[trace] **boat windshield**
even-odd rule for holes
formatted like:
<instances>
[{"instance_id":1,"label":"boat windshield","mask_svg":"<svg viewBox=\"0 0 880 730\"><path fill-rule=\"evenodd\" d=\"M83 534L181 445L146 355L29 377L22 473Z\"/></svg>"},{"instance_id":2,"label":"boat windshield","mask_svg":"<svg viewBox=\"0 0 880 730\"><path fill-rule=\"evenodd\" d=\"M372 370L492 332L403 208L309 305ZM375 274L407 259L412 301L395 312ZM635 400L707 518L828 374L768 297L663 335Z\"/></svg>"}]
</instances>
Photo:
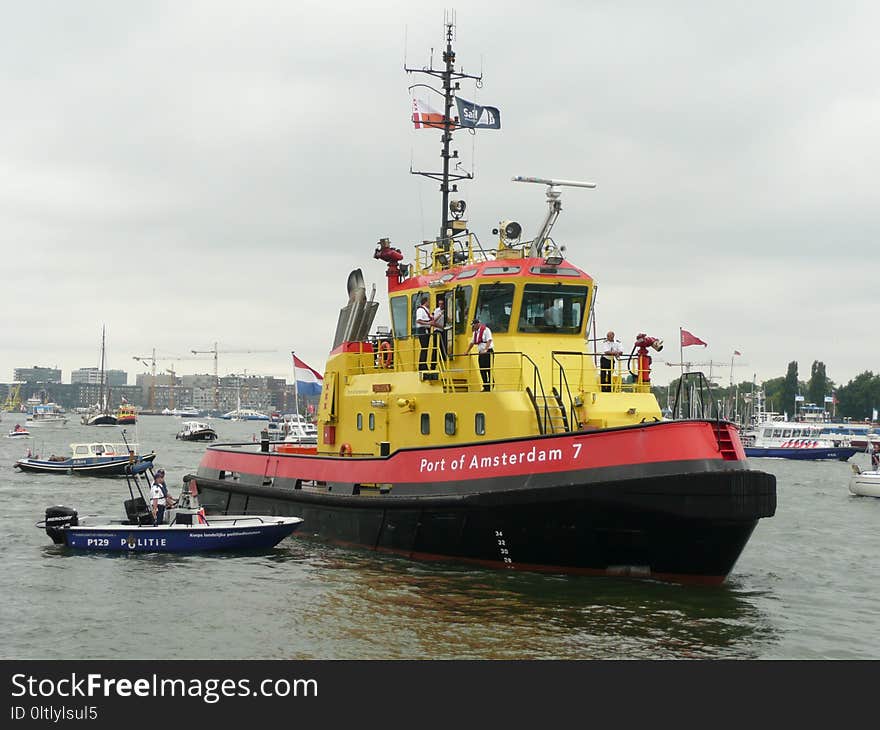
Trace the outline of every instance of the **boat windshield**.
<instances>
[{"instance_id":1,"label":"boat windshield","mask_svg":"<svg viewBox=\"0 0 880 730\"><path fill-rule=\"evenodd\" d=\"M518 332L545 332L549 331L562 334L576 334L580 332L585 314L588 286L563 286L552 284L527 284L524 290L518 325Z\"/></svg>"}]
</instances>

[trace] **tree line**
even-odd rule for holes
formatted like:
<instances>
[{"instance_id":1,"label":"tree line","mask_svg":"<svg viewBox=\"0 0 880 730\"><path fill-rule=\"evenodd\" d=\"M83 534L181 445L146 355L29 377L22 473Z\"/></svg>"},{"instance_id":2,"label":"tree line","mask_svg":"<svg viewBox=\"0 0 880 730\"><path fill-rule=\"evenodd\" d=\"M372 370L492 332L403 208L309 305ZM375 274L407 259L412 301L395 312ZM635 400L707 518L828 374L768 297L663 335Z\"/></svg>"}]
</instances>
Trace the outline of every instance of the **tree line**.
<instances>
[{"instance_id":1,"label":"tree line","mask_svg":"<svg viewBox=\"0 0 880 730\"><path fill-rule=\"evenodd\" d=\"M839 385L828 377L825 364L820 361L813 361L809 380L799 380L797 361L788 362L786 375L767 380L760 384L744 381L731 387L713 387L712 392L728 419L734 414L742 414L748 410L748 396L754 389L763 388L766 410L787 414L790 419L795 416L796 396L803 396L803 403L812 404L822 407L836 420L851 419L856 421L871 420L875 409L880 410L880 375L866 370L843 385ZM674 399L678 383L678 378L666 386L655 386L653 390L661 406ZM825 396L833 398L833 403L825 403Z\"/></svg>"}]
</instances>

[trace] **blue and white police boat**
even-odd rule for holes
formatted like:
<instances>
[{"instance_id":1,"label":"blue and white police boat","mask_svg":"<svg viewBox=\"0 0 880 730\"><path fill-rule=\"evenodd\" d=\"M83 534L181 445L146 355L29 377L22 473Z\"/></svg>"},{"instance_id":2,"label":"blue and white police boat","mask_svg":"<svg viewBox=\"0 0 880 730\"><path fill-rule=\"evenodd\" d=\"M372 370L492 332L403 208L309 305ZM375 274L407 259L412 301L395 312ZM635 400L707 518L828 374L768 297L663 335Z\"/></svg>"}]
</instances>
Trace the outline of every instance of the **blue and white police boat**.
<instances>
[{"instance_id":1,"label":"blue and white police boat","mask_svg":"<svg viewBox=\"0 0 880 730\"><path fill-rule=\"evenodd\" d=\"M199 503L197 481L189 480L173 508L166 510L162 524L154 525L152 514L141 488L148 487L153 479L151 463L140 463L130 468L126 474L130 496L124 503L126 520L107 520L98 518L93 525L86 520L80 523L76 509L64 506L47 507L44 520L37 523L37 527L44 529L54 543L73 549L87 551L134 553L172 553L218 551L239 551L272 548L295 531L303 522L302 518L252 515L228 515L207 517Z\"/></svg>"}]
</instances>

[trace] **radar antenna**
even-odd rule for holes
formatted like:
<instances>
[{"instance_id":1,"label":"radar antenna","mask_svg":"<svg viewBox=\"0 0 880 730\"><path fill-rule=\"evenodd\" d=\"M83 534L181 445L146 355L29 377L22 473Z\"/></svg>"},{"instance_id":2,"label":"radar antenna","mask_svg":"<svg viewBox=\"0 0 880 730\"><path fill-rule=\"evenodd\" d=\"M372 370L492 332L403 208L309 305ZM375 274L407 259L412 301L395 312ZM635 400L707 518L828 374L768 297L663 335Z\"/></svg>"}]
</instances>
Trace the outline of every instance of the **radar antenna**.
<instances>
[{"instance_id":1,"label":"radar antenna","mask_svg":"<svg viewBox=\"0 0 880 730\"><path fill-rule=\"evenodd\" d=\"M529 252L529 257L540 257L551 230L557 219L562 209L561 202L561 190L557 189L563 186L589 188L593 189L597 187L596 183L590 182L522 176L514 176L511 181L541 184L547 185L546 193L549 210L538 234L532 242Z\"/></svg>"}]
</instances>

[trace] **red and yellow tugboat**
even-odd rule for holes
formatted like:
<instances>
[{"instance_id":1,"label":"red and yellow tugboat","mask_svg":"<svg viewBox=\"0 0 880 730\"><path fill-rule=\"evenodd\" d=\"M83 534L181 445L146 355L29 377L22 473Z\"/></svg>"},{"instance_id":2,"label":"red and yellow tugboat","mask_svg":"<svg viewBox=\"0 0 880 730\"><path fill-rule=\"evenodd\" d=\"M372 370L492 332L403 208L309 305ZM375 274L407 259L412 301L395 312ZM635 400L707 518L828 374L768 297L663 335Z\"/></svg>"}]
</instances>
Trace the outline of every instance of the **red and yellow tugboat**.
<instances>
[{"instance_id":1,"label":"red and yellow tugboat","mask_svg":"<svg viewBox=\"0 0 880 730\"><path fill-rule=\"evenodd\" d=\"M593 184L517 177L517 181L547 184L548 214L535 239L523 242L521 225L507 220L498 227L495 248L486 251L466 225L464 202L449 199L451 174L449 169L451 133L464 124L451 115L458 79L473 78L454 70L453 27L448 25L444 68L423 70L443 80L443 173L424 173L441 181L443 219L438 239L418 245L412 264L384 238L373 254L386 265L391 331L370 335L378 303L368 299L360 269L348 276L348 303L342 310L326 368L319 410L317 454L279 451L267 437L257 445L214 445L206 449L195 478L208 511L292 515L305 519L301 535L422 559L452 560L503 568L587 574L625 575L708 584L724 582L761 517L773 516L776 506L775 477L749 468L735 425L715 417L665 419L651 390L649 350L662 348L660 339L640 333L629 356L613 357L613 366L602 373L595 312L596 284L591 276L566 258L549 234L561 210L560 188ZM425 298L432 325L422 331L425 313L419 311Z\"/></svg>"},{"instance_id":2,"label":"red and yellow tugboat","mask_svg":"<svg viewBox=\"0 0 880 730\"><path fill-rule=\"evenodd\" d=\"M116 421L118 425L128 425L135 424L137 420L137 412L135 406L125 402L118 406L116 417Z\"/></svg>"}]
</instances>

